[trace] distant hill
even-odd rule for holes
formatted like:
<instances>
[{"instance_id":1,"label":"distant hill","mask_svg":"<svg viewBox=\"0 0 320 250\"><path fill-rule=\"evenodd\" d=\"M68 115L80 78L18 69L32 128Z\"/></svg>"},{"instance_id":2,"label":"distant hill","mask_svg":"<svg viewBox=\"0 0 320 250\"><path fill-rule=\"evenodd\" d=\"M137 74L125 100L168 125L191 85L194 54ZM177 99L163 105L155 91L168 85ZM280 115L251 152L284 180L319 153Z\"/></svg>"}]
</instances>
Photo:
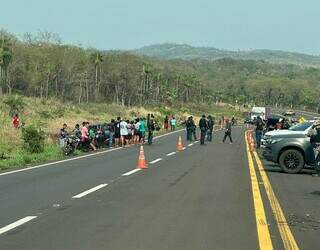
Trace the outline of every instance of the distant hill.
<instances>
[{"instance_id":1,"label":"distant hill","mask_svg":"<svg viewBox=\"0 0 320 250\"><path fill-rule=\"evenodd\" d=\"M194 47L186 44L182 44L164 43L166 44L161 44L146 46L134 51L136 53L142 55L164 59L178 59L189 60L196 59L215 60L228 57L236 59L253 60L263 60L267 62L278 64L293 64L300 65L313 66L320 67L320 56L316 56L299 53L289 52L277 50L268 50L264 49L244 51L233 51L221 50L216 48L210 47Z\"/></svg>"}]
</instances>

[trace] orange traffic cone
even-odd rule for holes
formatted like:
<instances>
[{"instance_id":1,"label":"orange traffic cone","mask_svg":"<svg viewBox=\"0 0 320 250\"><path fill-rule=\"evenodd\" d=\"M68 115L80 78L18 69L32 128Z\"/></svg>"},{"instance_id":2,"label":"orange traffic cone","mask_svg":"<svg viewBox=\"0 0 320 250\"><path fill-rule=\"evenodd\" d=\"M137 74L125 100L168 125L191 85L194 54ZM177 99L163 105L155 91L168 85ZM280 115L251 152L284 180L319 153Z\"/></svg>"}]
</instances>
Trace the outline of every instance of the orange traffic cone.
<instances>
[{"instance_id":1,"label":"orange traffic cone","mask_svg":"<svg viewBox=\"0 0 320 250\"><path fill-rule=\"evenodd\" d=\"M143 169L147 169L148 167L147 168L147 163L145 159L144 150L142 145L140 148L139 158L138 161L137 168Z\"/></svg>"},{"instance_id":2,"label":"orange traffic cone","mask_svg":"<svg viewBox=\"0 0 320 250\"><path fill-rule=\"evenodd\" d=\"M183 147L181 136L179 136L179 138L177 146L177 150L180 151L184 150L184 145Z\"/></svg>"},{"instance_id":3,"label":"orange traffic cone","mask_svg":"<svg viewBox=\"0 0 320 250\"><path fill-rule=\"evenodd\" d=\"M252 151L255 149L255 142L253 137L251 133L251 139L250 144Z\"/></svg>"}]
</instances>

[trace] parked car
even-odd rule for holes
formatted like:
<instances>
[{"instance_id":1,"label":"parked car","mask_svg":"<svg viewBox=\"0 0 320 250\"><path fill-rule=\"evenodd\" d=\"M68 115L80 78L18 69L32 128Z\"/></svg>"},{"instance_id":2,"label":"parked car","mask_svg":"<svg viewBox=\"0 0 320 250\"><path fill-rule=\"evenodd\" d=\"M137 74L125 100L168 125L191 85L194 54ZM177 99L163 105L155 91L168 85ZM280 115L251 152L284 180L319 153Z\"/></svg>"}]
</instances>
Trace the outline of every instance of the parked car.
<instances>
[{"instance_id":1,"label":"parked car","mask_svg":"<svg viewBox=\"0 0 320 250\"><path fill-rule=\"evenodd\" d=\"M285 125L284 129L288 129L290 127L289 122L285 116L279 115L275 114L277 115L272 115L267 118L266 123L266 132L271 131L275 129L276 125L279 121L281 118L284 122L284 126Z\"/></svg>"},{"instance_id":2,"label":"parked car","mask_svg":"<svg viewBox=\"0 0 320 250\"><path fill-rule=\"evenodd\" d=\"M312 121L301 124L298 124L292 127L288 130L273 131L268 135L264 136L265 143L263 152L263 156L269 161L279 164L282 170L287 173L297 173L301 171L304 167L312 166L314 164L315 158L314 152L308 136L308 132L314 122L310 122Z\"/></svg>"},{"instance_id":3,"label":"parked car","mask_svg":"<svg viewBox=\"0 0 320 250\"><path fill-rule=\"evenodd\" d=\"M295 111L291 110L286 110L288 111L284 112L284 116L295 116L296 115Z\"/></svg>"}]
</instances>

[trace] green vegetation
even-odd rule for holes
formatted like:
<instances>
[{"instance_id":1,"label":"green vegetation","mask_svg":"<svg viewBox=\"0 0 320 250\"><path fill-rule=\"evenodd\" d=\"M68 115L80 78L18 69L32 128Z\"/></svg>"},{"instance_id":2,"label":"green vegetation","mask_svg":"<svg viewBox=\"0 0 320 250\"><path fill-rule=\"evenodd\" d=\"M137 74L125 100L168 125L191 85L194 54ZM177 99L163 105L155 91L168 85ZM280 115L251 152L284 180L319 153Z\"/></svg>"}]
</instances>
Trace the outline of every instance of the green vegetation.
<instances>
[{"instance_id":1,"label":"green vegetation","mask_svg":"<svg viewBox=\"0 0 320 250\"><path fill-rule=\"evenodd\" d=\"M220 102L247 105L271 105L316 110L319 103L319 91L320 69L315 67L300 66L291 64L273 64L260 60L243 60L241 56L233 58L229 57L212 60L193 59L188 61L178 59L172 60L166 60L146 57L126 52L110 51L100 51L62 44L60 40L53 34L42 32L35 36L27 34L22 41L2 30L0 34L0 42L1 91L7 94L16 93L39 98L45 100L52 98L79 104L94 102L114 103L126 106L139 106L164 104L170 106L178 104L197 103L211 104ZM314 64L313 59L305 56L306 65Z\"/></svg>"},{"instance_id":2,"label":"green vegetation","mask_svg":"<svg viewBox=\"0 0 320 250\"><path fill-rule=\"evenodd\" d=\"M191 104L186 105L166 106L165 105L153 106L149 105L148 109L141 107L125 107L121 105L102 103L75 104L51 99L47 100L42 100L38 98L22 97L23 96L14 97L6 96L0 99L0 139L0 169L8 169L14 167L24 166L50 160L56 160L65 158L62 151L58 146L58 133L63 123L67 123L71 132L76 123L81 123L88 120L92 123L97 123L106 122L118 116L124 117L130 119L138 116L142 116L146 117L148 113L154 113L158 121L162 123L165 116L174 114L181 123L187 117L192 114L197 118L203 113L209 114L213 114L217 117L224 115L230 117L234 115L239 118L242 116L242 112L235 108L227 105L221 106L214 106ZM10 113L11 107L3 102L13 98L17 98L24 103L23 111L20 112L20 118L26 124L24 129L16 129L12 126Z\"/></svg>"},{"instance_id":3,"label":"green vegetation","mask_svg":"<svg viewBox=\"0 0 320 250\"><path fill-rule=\"evenodd\" d=\"M44 31L34 36L27 33L21 41L6 31L0 31L0 138L0 168L20 166L50 159L60 159L64 157L57 145L57 133L63 123L67 123L70 129L76 124L86 120L94 123L107 121L117 116L131 118L153 112L160 121L166 115L175 114L181 121L189 115L199 116L203 113L212 114L217 117L222 115L242 117L241 110L250 105L256 105L299 108L303 109L316 110L319 105L320 89L320 68L305 65L316 65L317 57L287 54L287 57L299 57L304 66L289 64L274 64L261 60L244 60L245 56L226 55L217 50L222 55L214 59L206 60L185 53L188 46L178 48L181 54L187 55L189 60L174 59L168 60L146 57L133 52L101 51L63 44L56 35ZM11 118L14 113L19 113L22 121L26 124L25 130L14 129L11 123ZM271 55L283 62L278 52ZM267 58L266 53L259 51L260 55ZM173 49L170 53L177 53ZM165 58L178 58L168 56Z\"/></svg>"}]
</instances>

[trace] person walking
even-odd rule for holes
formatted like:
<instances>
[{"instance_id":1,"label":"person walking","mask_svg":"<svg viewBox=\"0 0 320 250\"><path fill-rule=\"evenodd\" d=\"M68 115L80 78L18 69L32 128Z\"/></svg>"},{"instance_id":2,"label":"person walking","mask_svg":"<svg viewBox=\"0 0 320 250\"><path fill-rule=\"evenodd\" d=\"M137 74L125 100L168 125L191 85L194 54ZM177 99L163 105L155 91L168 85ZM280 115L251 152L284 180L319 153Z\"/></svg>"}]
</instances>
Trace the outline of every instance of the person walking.
<instances>
[{"instance_id":1,"label":"person walking","mask_svg":"<svg viewBox=\"0 0 320 250\"><path fill-rule=\"evenodd\" d=\"M256 141L257 145L257 148L260 148L261 144L261 142L263 131L264 125L265 125L263 121L260 116L258 116L255 122L256 127L255 132Z\"/></svg>"},{"instance_id":2,"label":"person walking","mask_svg":"<svg viewBox=\"0 0 320 250\"><path fill-rule=\"evenodd\" d=\"M205 114L204 116L203 114L202 117L199 122L200 134L200 145L204 145L205 138L208 128L208 124L206 118Z\"/></svg>"},{"instance_id":3,"label":"person walking","mask_svg":"<svg viewBox=\"0 0 320 250\"><path fill-rule=\"evenodd\" d=\"M230 143L231 144L233 143L232 136L232 122L228 119L226 119L225 122L226 123L225 130L225 134L223 139L223 143L225 143L227 137L229 137Z\"/></svg>"},{"instance_id":4,"label":"person walking","mask_svg":"<svg viewBox=\"0 0 320 250\"><path fill-rule=\"evenodd\" d=\"M207 137L207 141L212 141L212 138L214 126L214 121L211 115L209 115L208 118L208 126Z\"/></svg>"}]
</instances>

